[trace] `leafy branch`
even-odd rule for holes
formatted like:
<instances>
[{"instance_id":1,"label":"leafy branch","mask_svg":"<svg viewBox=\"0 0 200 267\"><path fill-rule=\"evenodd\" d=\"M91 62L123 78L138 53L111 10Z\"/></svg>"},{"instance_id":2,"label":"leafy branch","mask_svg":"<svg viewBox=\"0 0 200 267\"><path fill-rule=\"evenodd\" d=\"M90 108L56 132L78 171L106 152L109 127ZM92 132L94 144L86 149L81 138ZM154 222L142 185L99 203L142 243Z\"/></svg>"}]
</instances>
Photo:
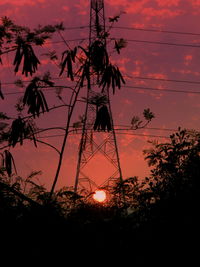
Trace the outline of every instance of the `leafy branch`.
<instances>
[{"instance_id":1,"label":"leafy branch","mask_svg":"<svg viewBox=\"0 0 200 267\"><path fill-rule=\"evenodd\" d=\"M53 34L58 31L65 30L61 22L61 24L41 26L33 30L27 27L20 26L16 24L11 20L7 17L2 17L0 27L0 63L3 63L1 56L8 53L16 51L15 56L13 63L15 67L14 69L15 73L17 73L22 62L23 62L22 73L26 76L31 75L37 71L40 62L34 51L33 46L41 46L45 44L46 40L51 39Z\"/></svg>"},{"instance_id":2,"label":"leafy branch","mask_svg":"<svg viewBox=\"0 0 200 267\"><path fill-rule=\"evenodd\" d=\"M144 128L150 123L153 118L155 118L155 116L153 112L151 112L149 108L145 109L144 108L143 114L145 121L141 120L138 116L134 116L131 121L131 129L135 130Z\"/></svg>"},{"instance_id":3,"label":"leafy branch","mask_svg":"<svg viewBox=\"0 0 200 267\"><path fill-rule=\"evenodd\" d=\"M35 135L35 131L34 126L32 121L28 120L23 120L19 115L18 119L16 119L12 122L10 134L8 141L8 144L13 147L19 142L21 146L23 143L24 139L29 139L33 140L35 146L37 147L36 139Z\"/></svg>"}]
</instances>

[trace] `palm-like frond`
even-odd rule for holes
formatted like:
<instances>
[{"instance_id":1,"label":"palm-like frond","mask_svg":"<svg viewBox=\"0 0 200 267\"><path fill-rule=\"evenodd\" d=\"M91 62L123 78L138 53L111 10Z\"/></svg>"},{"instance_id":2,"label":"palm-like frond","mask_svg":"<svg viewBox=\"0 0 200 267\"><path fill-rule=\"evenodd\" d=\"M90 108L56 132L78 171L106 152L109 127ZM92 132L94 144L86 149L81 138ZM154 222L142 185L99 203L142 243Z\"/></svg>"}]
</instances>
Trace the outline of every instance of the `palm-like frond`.
<instances>
[{"instance_id":1,"label":"palm-like frond","mask_svg":"<svg viewBox=\"0 0 200 267\"><path fill-rule=\"evenodd\" d=\"M90 88L91 88L90 73L90 65L88 60L87 59L83 65L82 64L79 70L77 71L80 73L81 73L80 83L80 87L83 87L84 86L84 82L86 79L87 83L87 87Z\"/></svg>"},{"instance_id":2,"label":"palm-like frond","mask_svg":"<svg viewBox=\"0 0 200 267\"><path fill-rule=\"evenodd\" d=\"M85 97L83 97L81 98L90 104L94 105L98 107L102 105L106 105L108 103L108 99L107 96L99 93L97 93L93 96L92 96L88 99Z\"/></svg>"},{"instance_id":3,"label":"palm-like frond","mask_svg":"<svg viewBox=\"0 0 200 267\"><path fill-rule=\"evenodd\" d=\"M62 53L62 59L61 66L61 70L59 75L61 76L63 73L66 67L67 67L67 77L71 79L72 81L74 80L73 67L73 63L75 63L75 60L77 51L77 47L75 47L74 50L67 50Z\"/></svg>"},{"instance_id":4,"label":"palm-like frond","mask_svg":"<svg viewBox=\"0 0 200 267\"><path fill-rule=\"evenodd\" d=\"M13 147L15 147L18 142L22 145L25 138L26 139L31 139L34 141L34 145L37 146L36 141L34 128L31 122L23 120L21 117L18 117L18 119L15 119L12 124L11 126L10 135L8 141L9 145Z\"/></svg>"},{"instance_id":5,"label":"palm-like frond","mask_svg":"<svg viewBox=\"0 0 200 267\"><path fill-rule=\"evenodd\" d=\"M17 172L13 156L12 155L10 152L11 151L5 150L3 154L2 153L3 159L3 166L5 169L9 177L10 177L13 171L13 166L16 174Z\"/></svg>"},{"instance_id":6,"label":"palm-like frond","mask_svg":"<svg viewBox=\"0 0 200 267\"><path fill-rule=\"evenodd\" d=\"M125 39L121 38L119 40L115 40L115 47L114 47L116 50L119 55L120 53L120 51L121 49L126 47L127 45L127 41Z\"/></svg>"},{"instance_id":7,"label":"palm-like frond","mask_svg":"<svg viewBox=\"0 0 200 267\"><path fill-rule=\"evenodd\" d=\"M49 81L39 79L41 78L35 77L30 83L27 87L23 98L23 104L28 106L28 113L31 113L34 117L37 115L39 117L40 112L48 112L49 110L47 102L41 88L42 87L41 82L48 85L48 86L52 86L53 84Z\"/></svg>"},{"instance_id":8,"label":"palm-like frond","mask_svg":"<svg viewBox=\"0 0 200 267\"><path fill-rule=\"evenodd\" d=\"M102 91L103 93L106 87L108 91L110 87L112 87L113 93L114 95L116 86L119 90L121 87L122 82L124 85L125 83L125 81L118 67L111 64L109 64L104 70L102 74L101 80L99 84L99 86L102 86Z\"/></svg>"},{"instance_id":9,"label":"palm-like frond","mask_svg":"<svg viewBox=\"0 0 200 267\"><path fill-rule=\"evenodd\" d=\"M108 132L111 131L112 127L111 126L110 114L109 114L107 106L104 105L98 110L97 115L94 126L94 130L101 131L105 131L107 130Z\"/></svg>"},{"instance_id":10,"label":"palm-like frond","mask_svg":"<svg viewBox=\"0 0 200 267\"><path fill-rule=\"evenodd\" d=\"M0 112L0 119L5 120L9 120L11 118L9 117L8 117L6 113Z\"/></svg>"},{"instance_id":11,"label":"palm-like frond","mask_svg":"<svg viewBox=\"0 0 200 267\"><path fill-rule=\"evenodd\" d=\"M107 66L109 63L109 59L107 51L104 43L99 40L96 40L90 47L90 63L94 71L98 74L104 70L105 66Z\"/></svg>"},{"instance_id":12,"label":"palm-like frond","mask_svg":"<svg viewBox=\"0 0 200 267\"><path fill-rule=\"evenodd\" d=\"M0 82L0 98L4 100L4 96L1 89L1 80Z\"/></svg>"},{"instance_id":13,"label":"palm-like frond","mask_svg":"<svg viewBox=\"0 0 200 267\"><path fill-rule=\"evenodd\" d=\"M17 48L13 64L15 67L14 71L15 71L16 74L19 70L20 65L23 58L23 63L22 74L25 74L25 76L28 76L29 73L32 77L32 74L36 72L37 69L40 62L36 56L33 49L31 45L20 39L18 39L17 42Z\"/></svg>"}]
</instances>

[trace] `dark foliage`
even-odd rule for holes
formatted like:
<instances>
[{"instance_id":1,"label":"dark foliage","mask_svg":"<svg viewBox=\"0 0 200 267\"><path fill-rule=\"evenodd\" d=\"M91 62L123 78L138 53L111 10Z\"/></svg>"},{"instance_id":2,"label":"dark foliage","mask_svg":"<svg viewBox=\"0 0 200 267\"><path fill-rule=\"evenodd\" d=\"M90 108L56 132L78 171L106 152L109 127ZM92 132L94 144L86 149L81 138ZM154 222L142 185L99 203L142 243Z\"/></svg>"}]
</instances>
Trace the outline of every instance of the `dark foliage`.
<instances>
[{"instance_id":1,"label":"dark foliage","mask_svg":"<svg viewBox=\"0 0 200 267\"><path fill-rule=\"evenodd\" d=\"M1 86L1 80L0 82L0 98L4 100L4 97Z\"/></svg>"},{"instance_id":2,"label":"dark foliage","mask_svg":"<svg viewBox=\"0 0 200 267\"><path fill-rule=\"evenodd\" d=\"M84 85L85 80L87 83L87 88L91 89L89 88L91 88L91 84L90 69L90 65L88 60L87 59L83 65L82 64L78 72L79 73L81 73L80 83L80 87L83 87Z\"/></svg>"},{"instance_id":3,"label":"dark foliage","mask_svg":"<svg viewBox=\"0 0 200 267\"><path fill-rule=\"evenodd\" d=\"M120 54L121 49L126 47L127 45L126 39L125 41L123 38L118 39L120 40L115 40L115 46L114 47L118 54Z\"/></svg>"},{"instance_id":4,"label":"dark foliage","mask_svg":"<svg viewBox=\"0 0 200 267\"><path fill-rule=\"evenodd\" d=\"M105 90L109 90L111 87L114 95L116 88L120 89L123 82L125 85L125 81L118 67L113 65L110 61L109 59L108 52L106 48L106 43L103 37L93 42L88 49L82 48L84 47L79 46L84 53L86 58L84 62L80 68L78 72L79 73L81 74L81 88L83 85L85 80L86 80L88 84L88 88L90 88L90 76L92 75L96 75L99 87L102 87L102 94ZM123 45L119 45L118 49L121 49Z\"/></svg>"},{"instance_id":5,"label":"dark foliage","mask_svg":"<svg viewBox=\"0 0 200 267\"><path fill-rule=\"evenodd\" d=\"M121 87L122 82L124 85L125 83L125 81L120 71L119 72L119 68L115 66L110 63L110 64L106 66L102 73L102 77L100 82L99 85L100 86L102 86L102 92L104 92L105 88L107 91L111 87L113 91L113 95L115 92L116 86L119 90Z\"/></svg>"},{"instance_id":6,"label":"dark foliage","mask_svg":"<svg viewBox=\"0 0 200 267\"><path fill-rule=\"evenodd\" d=\"M95 131L109 131L107 132L111 131L112 127L111 126L111 122L109 113L108 109L106 105L101 106L97 112L96 121L95 119L94 127L93 127Z\"/></svg>"},{"instance_id":7,"label":"dark foliage","mask_svg":"<svg viewBox=\"0 0 200 267\"><path fill-rule=\"evenodd\" d=\"M6 171L8 176L10 177L13 171L14 168L16 174L17 172L13 156L12 155L10 152L11 151L5 150L4 152L0 154L2 157L2 163L0 167L1 168L5 168L5 172Z\"/></svg>"},{"instance_id":8,"label":"dark foliage","mask_svg":"<svg viewBox=\"0 0 200 267\"><path fill-rule=\"evenodd\" d=\"M75 60L77 52L77 47L76 47L72 50L67 50L62 53L62 59L61 66L61 70L59 75L61 76L63 73L66 67L67 67L67 77L69 77L73 82L74 78L73 67L72 67L75 62Z\"/></svg>"},{"instance_id":9,"label":"dark foliage","mask_svg":"<svg viewBox=\"0 0 200 267\"><path fill-rule=\"evenodd\" d=\"M15 67L14 71L17 73L22 60L23 60L23 65L22 74L25 74L25 76L28 76L29 73L32 77L32 74L36 72L37 69L40 62L36 56L33 49L31 45L27 43L20 39L18 39L17 42L17 49L13 64Z\"/></svg>"},{"instance_id":10,"label":"dark foliage","mask_svg":"<svg viewBox=\"0 0 200 267\"><path fill-rule=\"evenodd\" d=\"M32 114L34 117L35 119L36 114L39 118L40 113L48 112L49 110L48 105L45 98L44 94L41 89L46 86L52 86L55 84L47 79L42 79L38 77L35 77L30 83L27 87L23 98L23 104L28 106L28 113Z\"/></svg>"},{"instance_id":11,"label":"dark foliage","mask_svg":"<svg viewBox=\"0 0 200 267\"><path fill-rule=\"evenodd\" d=\"M11 118L9 117L8 117L6 113L0 112L0 119L5 120L9 120Z\"/></svg>"},{"instance_id":12,"label":"dark foliage","mask_svg":"<svg viewBox=\"0 0 200 267\"><path fill-rule=\"evenodd\" d=\"M183 130L179 129L178 132L170 136L170 143L159 144L155 143L153 148L145 151L146 157L150 166L154 166L150 176L149 184L153 191L156 197L156 193L159 199L163 199L171 197L175 198L182 197L192 197L192 192L198 190L199 179L200 175L200 137L199 133L191 131Z\"/></svg>"},{"instance_id":13,"label":"dark foliage","mask_svg":"<svg viewBox=\"0 0 200 267\"><path fill-rule=\"evenodd\" d=\"M52 25L40 26L32 31L27 27L16 25L13 21L6 17L1 17L0 34L0 55L8 53L12 51L16 51L15 57L13 63L15 67L14 71L17 73L23 60L22 74L26 76L31 75L37 71L40 62L35 53L33 49L33 45L38 46L42 46L46 40L51 38L52 34L57 31L61 31L64 29L62 24ZM0 63L2 63L2 59L0 57Z\"/></svg>"},{"instance_id":14,"label":"dark foliage","mask_svg":"<svg viewBox=\"0 0 200 267\"><path fill-rule=\"evenodd\" d=\"M105 47L105 43L104 42L100 40L93 41L95 42L91 44L89 53L90 59L90 63L95 73L99 76L100 74L105 68L109 63L109 57L107 51Z\"/></svg>"},{"instance_id":15,"label":"dark foliage","mask_svg":"<svg viewBox=\"0 0 200 267\"><path fill-rule=\"evenodd\" d=\"M34 127L32 121L28 120L24 120L20 117L17 118L19 119L15 119L12 123L10 132L9 139L8 141L10 146L15 147L18 142L22 145L24 141L24 139L29 139L33 140L35 146L37 146Z\"/></svg>"},{"instance_id":16,"label":"dark foliage","mask_svg":"<svg viewBox=\"0 0 200 267\"><path fill-rule=\"evenodd\" d=\"M162 263L170 266L174 264L180 265L184 263L193 266L197 256L195 249L197 228L194 223L198 213L197 200L194 195L199 194L198 180L200 176L200 158L199 133L179 130L176 134L172 135L170 142L161 144L155 143L152 149L145 152L148 161L153 167L151 176L142 183L134 176L116 185L110 192L111 199L109 205L91 203L86 199L77 197L68 189L64 189L54 194L52 201L48 202L48 194L45 190L35 187L28 192L36 192L29 194L40 203L43 207L36 207L8 189L1 187L2 179L0 185L0 215L9 220L12 218L12 230L14 226L14 222L18 221L17 227L19 231L19 224L24 230L24 236L22 236L23 231L14 235L16 244L25 239L30 248L25 250L28 255L32 255L31 248L39 246L42 253L38 252L41 257L45 250L47 254L51 251L55 257L67 250L72 254L76 246L76 253L94 253L103 249L109 251L110 259L126 261L123 255L131 255L134 251L134 266L158 266ZM123 189L125 198L117 198ZM26 239L27 230L32 229ZM68 241L63 247L63 240ZM34 236L37 241L33 244ZM105 260L104 253L101 257ZM42 244L37 240L43 240Z\"/></svg>"}]
</instances>

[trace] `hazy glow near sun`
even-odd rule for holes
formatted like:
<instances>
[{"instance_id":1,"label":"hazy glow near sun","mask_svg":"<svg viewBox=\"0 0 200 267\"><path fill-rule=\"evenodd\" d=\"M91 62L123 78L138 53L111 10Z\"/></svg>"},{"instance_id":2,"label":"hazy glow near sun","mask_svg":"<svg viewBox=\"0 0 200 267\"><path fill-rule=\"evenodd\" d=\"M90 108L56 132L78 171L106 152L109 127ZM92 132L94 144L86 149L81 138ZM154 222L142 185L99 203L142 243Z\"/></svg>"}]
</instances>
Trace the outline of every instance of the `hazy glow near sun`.
<instances>
[{"instance_id":1,"label":"hazy glow near sun","mask_svg":"<svg viewBox=\"0 0 200 267\"><path fill-rule=\"evenodd\" d=\"M106 200L106 195L105 191L101 190L96 190L93 196L94 200L98 202L102 202Z\"/></svg>"}]
</instances>

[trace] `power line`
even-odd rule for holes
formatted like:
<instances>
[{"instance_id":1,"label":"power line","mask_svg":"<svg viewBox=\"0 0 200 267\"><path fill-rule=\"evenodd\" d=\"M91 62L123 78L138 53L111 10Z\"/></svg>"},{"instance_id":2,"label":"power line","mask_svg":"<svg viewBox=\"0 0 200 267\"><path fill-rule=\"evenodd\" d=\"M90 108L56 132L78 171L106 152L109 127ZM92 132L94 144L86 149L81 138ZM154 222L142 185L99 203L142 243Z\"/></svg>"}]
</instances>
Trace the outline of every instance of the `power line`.
<instances>
[{"instance_id":1,"label":"power line","mask_svg":"<svg viewBox=\"0 0 200 267\"><path fill-rule=\"evenodd\" d=\"M89 26L85 25L86 26L82 26L70 27L64 27L64 30L71 30L80 29L89 28Z\"/></svg>"},{"instance_id":2,"label":"power line","mask_svg":"<svg viewBox=\"0 0 200 267\"><path fill-rule=\"evenodd\" d=\"M147 77L141 76L137 76L123 75L123 77L128 78L135 79L148 80L163 81L168 82L183 83L194 84L198 84L199 86L200 82L200 81L184 80L173 79L161 78ZM4 82L2 83L0 84L2 85L16 85L16 82ZM59 80L66 79L66 77L52 77L51 80ZM20 80L24 83L28 83L32 81L31 80Z\"/></svg>"},{"instance_id":3,"label":"power line","mask_svg":"<svg viewBox=\"0 0 200 267\"><path fill-rule=\"evenodd\" d=\"M147 40L131 39L125 39L126 41L131 42L143 43L152 44L165 45L172 46L185 47L200 48L200 45L187 44L181 43L172 43L168 42L152 41ZM66 39L66 42L79 41L89 40L87 39L89 38L79 38L77 39ZM46 42L45 44L57 44L65 42L63 41L54 41L50 42ZM114 40L118 38L116 38L107 38L110 40Z\"/></svg>"},{"instance_id":4,"label":"power line","mask_svg":"<svg viewBox=\"0 0 200 267\"><path fill-rule=\"evenodd\" d=\"M147 40L131 39L126 39L126 41L130 42L143 43L152 44L165 45L172 46L185 47L200 48L200 45L187 44L181 43L172 43L168 42L152 41ZM78 38L76 39L68 39L64 40L67 42L84 41L89 39L87 38ZM48 42L50 41L45 42L45 44L57 44L64 43L64 41L60 40L62 41L54 41ZM114 40L118 38L116 38L107 38L110 40Z\"/></svg>"},{"instance_id":5,"label":"power line","mask_svg":"<svg viewBox=\"0 0 200 267\"><path fill-rule=\"evenodd\" d=\"M46 41L42 46L44 49L44 45L49 44L57 44L64 43L64 41L62 40L58 41ZM75 39L68 39L65 41L69 42L84 41L89 39L87 38L77 38ZM3 51L1 51L0 55L2 55L6 53L16 51L16 48L14 48L12 50L1 52ZM38 46L36 47L40 46L41 48L41 45L32 44L32 46Z\"/></svg>"},{"instance_id":6,"label":"power line","mask_svg":"<svg viewBox=\"0 0 200 267\"><path fill-rule=\"evenodd\" d=\"M141 90L146 90L153 91L166 92L181 93L185 93L200 94L200 92L194 91L181 90L167 89L160 89L151 87L147 87L131 86L123 86L121 87L128 88L129 88Z\"/></svg>"},{"instance_id":7,"label":"power line","mask_svg":"<svg viewBox=\"0 0 200 267\"><path fill-rule=\"evenodd\" d=\"M115 131L134 131L138 130L136 131L143 130L149 130L164 131L171 132L175 132L179 129L166 128L156 127L146 127L142 128L134 129L131 128L131 125L119 125L121 124L117 125L116 123L115 127L129 127L127 128L115 128ZM83 129L81 128L75 128L72 126L69 127L72 128L71 132L78 133ZM64 127L62 127L59 129L64 129ZM42 130L41 128L40 130ZM57 130L56 128L55 130ZM153 134L152 136L154 136Z\"/></svg>"},{"instance_id":8,"label":"power line","mask_svg":"<svg viewBox=\"0 0 200 267\"><path fill-rule=\"evenodd\" d=\"M155 131L153 130L160 131L167 131L174 132L178 130L176 129L167 128L155 127L146 127L141 129L142 130L151 130ZM118 125L117 124L114 126L119 127L128 127L128 129L114 129L117 130L129 130L127 131L131 130L133 131L134 129L129 128L132 126L130 125L120 125L122 124ZM137 130L139 130L138 128Z\"/></svg>"},{"instance_id":9,"label":"power line","mask_svg":"<svg viewBox=\"0 0 200 267\"><path fill-rule=\"evenodd\" d=\"M18 80L14 81L16 82L6 82L0 84L2 85L16 85L16 84ZM68 79L65 77L54 77L50 78L50 80L57 80ZM23 83L28 83L32 81L33 80L21 80L21 79L19 80Z\"/></svg>"},{"instance_id":10,"label":"power line","mask_svg":"<svg viewBox=\"0 0 200 267\"><path fill-rule=\"evenodd\" d=\"M115 128L115 130L126 131L144 130L148 130L165 131L175 132L178 130L176 129L169 128L157 127L149 127L134 129L131 128L131 125L119 125L115 124L115 127L128 127L126 128ZM77 130L82 130L82 128L75 128L72 126L70 126L70 128L74 128L75 132Z\"/></svg>"},{"instance_id":11,"label":"power line","mask_svg":"<svg viewBox=\"0 0 200 267\"><path fill-rule=\"evenodd\" d=\"M84 41L89 39L87 38L77 38L75 39L66 39L65 41L69 42ZM62 40L58 41L50 41L52 42L48 41L43 44L45 45L46 44L55 44L64 43L64 41Z\"/></svg>"},{"instance_id":12,"label":"power line","mask_svg":"<svg viewBox=\"0 0 200 267\"><path fill-rule=\"evenodd\" d=\"M142 28L133 27L123 26L113 26L112 29L130 30L136 31L153 32L169 34L183 35L200 36L200 33L189 32L181 31L175 31L159 29ZM89 25L85 25L81 26L71 27L66 27L65 30L71 30L82 29L89 28ZM110 26L107 26L105 27L110 29Z\"/></svg>"},{"instance_id":13,"label":"power line","mask_svg":"<svg viewBox=\"0 0 200 267\"><path fill-rule=\"evenodd\" d=\"M151 29L139 28L133 27L119 26L115 26L112 28L116 29L114 28L118 29L122 29L125 30L123 29L138 31L152 32L165 33L170 34L168 33L172 34L185 35L197 36L200 36L200 33L187 32L171 31L167 30L155 29Z\"/></svg>"},{"instance_id":14,"label":"power line","mask_svg":"<svg viewBox=\"0 0 200 267\"><path fill-rule=\"evenodd\" d=\"M173 46L185 47L200 48L200 45L187 44L181 43L172 43L168 42L152 41L147 40L131 39L126 39L126 41L131 42L143 43L152 44L164 45ZM80 41L84 41L89 39L87 38L78 38L76 39L66 39L66 42ZM64 41L54 41L50 42L46 42L45 44L55 44L64 43ZM107 38L110 40L115 40L112 38Z\"/></svg>"},{"instance_id":15,"label":"power line","mask_svg":"<svg viewBox=\"0 0 200 267\"><path fill-rule=\"evenodd\" d=\"M173 79L159 78L148 77L136 76L125 76L127 77L135 79L149 80L162 81L170 82L183 83L196 84L200 84L200 81L182 80Z\"/></svg>"},{"instance_id":16,"label":"power line","mask_svg":"<svg viewBox=\"0 0 200 267\"><path fill-rule=\"evenodd\" d=\"M157 135L145 134L139 134L125 133L116 133L117 135L121 135L119 134L124 135L122 134L135 136L146 137L161 138L170 139L170 137L166 136Z\"/></svg>"},{"instance_id":17,"label":"power line","mask_svg":"<svg viewBox=\"0 0 200 267\"><path fill-rule=\"evenodd\" d=\"M126 128L115 128L116 132L117 130L120 131L133 131L138 130L136 131L141 130L151 130L162 131L175 132L179 129L166 128L160 127L147 127L135 129L131 129L131 125L127 125L115 124L115 127L128 127ZM83 130L82 129L81 127L77 128L75 128L72 126L69 127L73 130L69 130L72 131L74 130L75 132ZM65 127L61 127L58 129L65 129ZM42 128L40 129L38 130L45 130ZM91 125L92 124L88 125L91 126ZM56 128L55 130L57 130ZM53 128L52 129L53 131Z\"/></svg>"},{"instance_id":18,"label":"power line","mask_svg":"<svg viewBox=\"0 0 200 267\"><path fill-rule=\"evenodd\" d=\"M185 47L200 48L200 45L187 44L179 43L162 42L156 41L143 40L133 39L126 39L126 41L130 42L143 43L152 44L165 45L172 46Z\"/></svg>"},{"instance_id":19,"label":"power line","mask_svg":"<svg viewBox=\"0 0 200 267\"><path fill-rule=\"evenodd\" d=\"M172 46L185 47L200 48L200 45L189 44L179 43L162 42L158 41L143 40L135 39L126 39L126 41L131 42L141 43L152 44L165 45ZM88 40L88 38L77 38L75 39L65 39L65 41L62 40L58 41L48 41L44 43L46 44L58 44L66 42L64 41L68 42L83 41ZM200 34L188 33L183 33L186 34L197 35L199 36ZM110 40L114 40L117 38L107 38ZM176 32L170 32L170 30L169 33L177 33L181 34L182 33ZM83 26L82 28L89 27L87 26ZM79 28L80 27L75 27L74 30L75 29ZM168 31L161 31L164 32L168 32ZM67 28L70 29L74 29L72 28ZM159 30L155 30L156 32L157 31ZM124 28L129 28L127 27L126 27ZM154 30L150 30L153 31L154 31ZM140 30L142 30L141 28Z\"/></svg>"},{"instance_id":20,"label":"power line","mask_svg":"<svg viewBox=\"0 0 200 267\"><path fill-rule=\"evenodd\" d=\"M43 87L42 89L46 91L54 91L58 88L67 89L71 89L71 87L67 86L69 87L65 86L66 87L62 86L57 86L53 87ZM22 94L26 92L24 91L18 91L14 92L5 93L2 95L13 95Z\"/></svg>"},{"instance_id":21,"label":"power line","mask_svg":"<svg viewBox=\"0 0 200 267\"><path fill-rule=\"evenodd\" d=\"M130 135L144 137L149 137L164 138L169 138L171 137L158 135L144 134L140 134L124 133L115 133L118 135ZM58 134L54 135L50 135L37 137L38 139L49 138L62 137L65 135L63 134ZM76 134L80 134L82 133L78 133L74 132L76 133L71 133L70 135Z\"/></svg>"},{"instance_id":22,"label":"power line","mask_svg":"<svg viewBox=\"0 0 200 267\"><path fill-rule=\"evenodd\" d=\"M138 130L136 131L141 130L146 130L165 131L172 132L170 131L174 132L178 130L176 129L163 128L159 127L161 128L157 127L149 127L141 128L133 129L132 130L131 125L125 125L127 126L123 125L114 125L117 127L117 126L124 127L128 127L130 128L115 128L116 131L133 131Z\"/></svg>"},{"instance_id":23,"label":"power line","mask_svg":"<svg viewBox=\"0 0 200 267\"><path fill-rule=\"evenodd\" d=\"M200 90L199 92L195 91L183 90L165 89L160 89L152 87L148 87L132 86L121 86L124 88L130 88L140 90L145 90L152 91L163 92L180 93L185 93L190 94L188 93L195 94L200 94ZM21 92L17 91L16 92L4 93L4 95L10 95L23 94L24 92L25 91ZM55 88L47 88L49 87L43 88L43 89L47 91L53 91L57 88L62 86L55 86ZM62 88L65 89L65 87Z\"/></svg>"}]
</instances>

